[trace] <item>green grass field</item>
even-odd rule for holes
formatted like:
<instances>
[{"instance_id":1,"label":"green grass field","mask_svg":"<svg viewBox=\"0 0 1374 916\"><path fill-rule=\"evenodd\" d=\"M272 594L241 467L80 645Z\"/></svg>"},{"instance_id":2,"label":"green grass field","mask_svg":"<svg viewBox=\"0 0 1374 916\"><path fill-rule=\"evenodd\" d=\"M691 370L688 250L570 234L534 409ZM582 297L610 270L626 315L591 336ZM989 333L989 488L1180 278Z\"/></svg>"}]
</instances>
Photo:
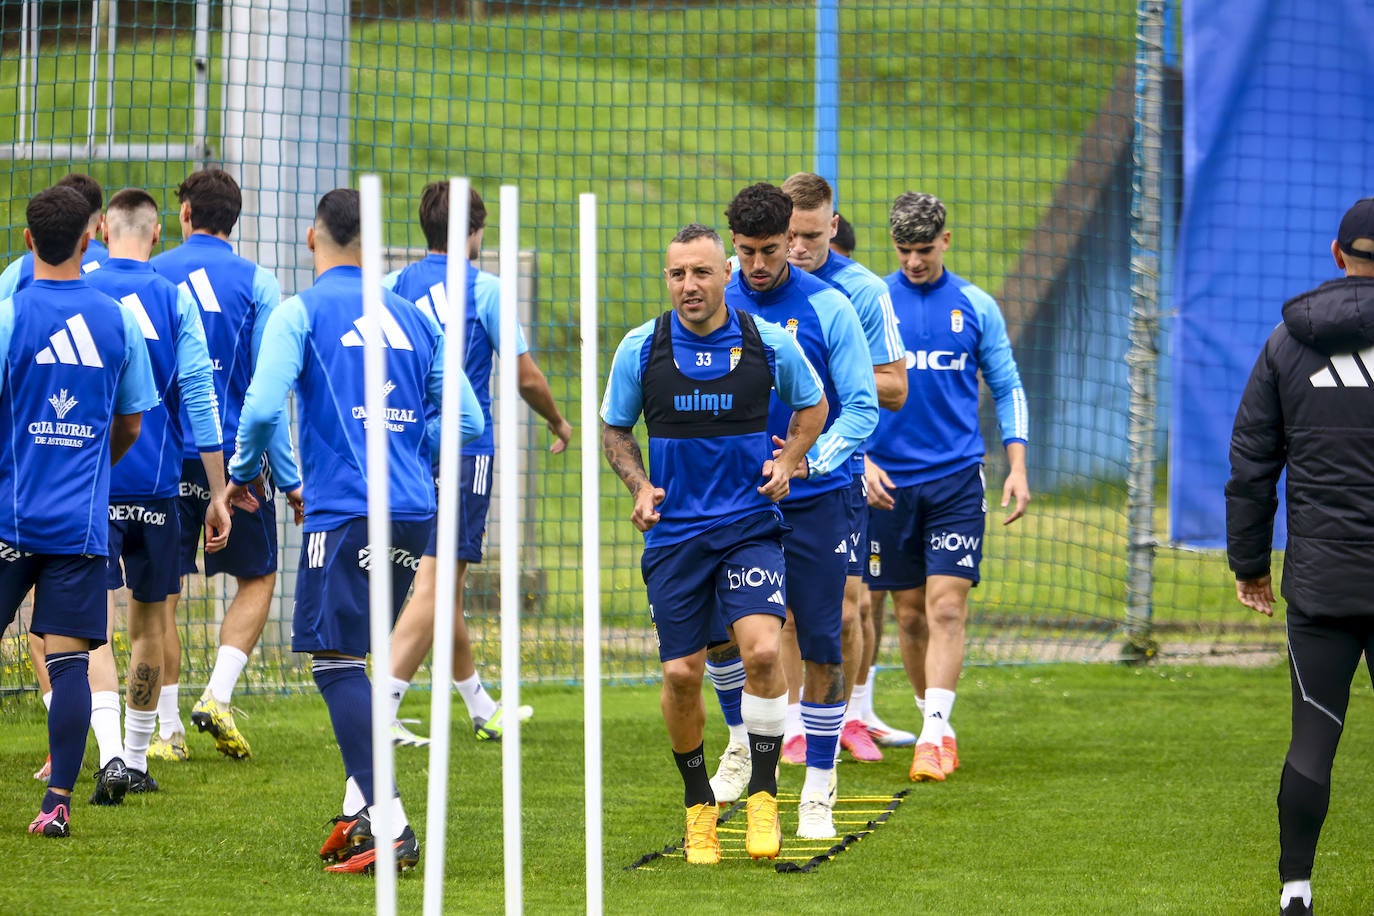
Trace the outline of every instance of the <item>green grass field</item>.
<instances>
[{"instance_id":1,"label":"green grass field","mask_svg":"<svg viewBox=\"0 0 1374 916\"><path fill-rule=\"evenodd\" d=\"M1219 914L1272 912L1277 898L1275 792L1287 740L1288 675L1280 668L1049 666L967 670L960 685L956 716L963 766L946 784L909 784L909 752L891 751L881 764L841 763L841 795L910 793L886 825L811 874L778 874L769 864L730 859L707 871L672 858L630 871L626 866L682 837L681 784L667 748L654 687L614 688L604 692L604 895L606 913L820 913L848 912ZM163 791L107 810L76 804L70 841L43 840L23 833L42 792L28 776L41 760L46 739L35 704L4 712L6 737L0 756L0 839L11 877L0 885L0 911L145 914L292 913L349 914L372 909L372 879L323 874L314 854L341 799L341 769L322 702L311 695L242 698L255 758L237 763L215 756L210 739L192 734L192 761L153 769ZM523 740L523 882L526 913L584 912L582 698L571 688L534 688L521 693L536 709ZM500 913L503 906L500 749L470 740L459 703L451 780L447 912ZM1333 779L1334 796L1313 879L1320 913L1368 913L1370 864L1364 813L1374 801L1374 693L1361 669ZM398 749L398 769L408 812L424 840L424 751ZM895 724L914 724L899 672L886 672L879 679L878 711ZM418 912L423 890L419 871L400 879L400 912ZM715 712L708 716L708 753L723 748L724 731ZM410 697L403 713L428 718L428 696ZM783 767L781 789L796 792L801 772Z\"/></svg>"}]
</instances>

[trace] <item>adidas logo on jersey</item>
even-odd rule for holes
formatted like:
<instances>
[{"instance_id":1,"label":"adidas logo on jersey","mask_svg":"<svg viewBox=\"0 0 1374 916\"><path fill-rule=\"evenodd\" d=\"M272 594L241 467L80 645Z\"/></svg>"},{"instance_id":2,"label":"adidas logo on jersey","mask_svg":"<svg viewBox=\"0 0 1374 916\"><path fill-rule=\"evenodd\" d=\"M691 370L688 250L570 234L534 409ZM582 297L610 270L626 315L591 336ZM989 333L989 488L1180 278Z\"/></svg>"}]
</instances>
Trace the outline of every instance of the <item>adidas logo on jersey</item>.
<instances>
[{"instance_id":1,"label":"adidas logo on jersey","mask_svg":"<svg viewBox=\"0 0 1374 916\"><path fill-rule=\"evenodd\" d=\"M769 603L773 603L786 606L781 590L777 590L767 599Z\"/></svg>"},{"instance_id":2,"label":"adidas logo on jersey","mask_svg":"<svg viewBox=\"0 0 1374 916\"><path fill-rule=\"evenodd\" d=\"M1374 373L1374 347L1369 347L1357 352L1332 355L1330 359L1330 365L1313 373L1309 377L1312 385L1317 388L1353 387L1364 388L1369 386L1364 372Z\"/></svg>"},{"instance_id":3,"label":"adidas logo on jersey","mask_svg":"<svg viewBox=\"0 0 1374 916\"><path fill-rule=\"evenodd\" d=\"M967 554L957 562L957 566L968 568L973 568L974 564L973 559L971 554Z\"/></svg>"},{"instance_id":4,"label":"adidas logo on jersey","mask_svg":"<svg viewBox=\"0 0 1374 916\"><path fill-rule=\"evenodd\" d=\"M177 284L180 289L197 301L203 311L209 313L221 313L222 309L216 294L204 268L198 268L190 273L187 280Z\"/></svg>"},{"instance_id":5,"label":"adidas logo on jersey","mask_svg":"<svg viewBox=\"0 0 1374 916\"><path fill-rule=\"evenodd\" d=\"M390 311L383 308L380 324L380 338L379 340L377 323L368 316L363 316L354 321L354 329L347 332L339 339L344 347L361 347L375 341L379 341L382 346L400 350L414 350L413 345Z\"/></svg>"},{"instance_id":6,"label":"adidas logo on jersey","mask_svg":"<svg viewBox=\"0 0 1374 916\"><path fill-rule=\"evenodd\" d=\"M90 331L82 316L77 314L67 320L64 327L50 336L50 346L44 348L36 355L35 362L41 365L47 365L59 363L66 365L81 365L94 368L103 368L103 363Z\"/></svg>"},{"instance_id":7,"label":"adidas logo on jersey","mask_svg":"<svg viewBox=\"0 0 1374 916\"><path fill-rule=\"evenodd\" d=\"M131 293L122 297L120 301L133 313L143 335L146 340L160 340L158 333L137 293Z\"/></svg>"}]
</instances>

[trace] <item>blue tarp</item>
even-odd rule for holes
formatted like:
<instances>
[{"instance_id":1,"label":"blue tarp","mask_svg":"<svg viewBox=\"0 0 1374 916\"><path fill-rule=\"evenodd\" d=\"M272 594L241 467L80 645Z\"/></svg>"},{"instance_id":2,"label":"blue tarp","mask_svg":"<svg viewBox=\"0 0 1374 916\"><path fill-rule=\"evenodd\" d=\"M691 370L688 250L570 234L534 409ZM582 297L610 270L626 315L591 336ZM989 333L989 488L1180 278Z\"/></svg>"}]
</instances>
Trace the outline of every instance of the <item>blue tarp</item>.
<instances>
[{"instance_id":1,"label":"blue tarp","mask_svg":"<svg viewBox=\"0 0 1374 916\"><path fill-rule=\"evenodd\" d=\"M1358 198L1374 194L1374 7L1366 0L1207 0L1184 4L1184 201L1173 299L1178 309L1172 333L1173 388L1169 446L1171 538L1176 542L1208 547L1225 545L1224 483L1229 475L1229 437L1241 392L1262 344L1280 318L1284 300L1338 274L1328 249L1344 210ZM1275 540L1280 547L1286 534L1281 512Z\"/></svg>"}]
</instances>

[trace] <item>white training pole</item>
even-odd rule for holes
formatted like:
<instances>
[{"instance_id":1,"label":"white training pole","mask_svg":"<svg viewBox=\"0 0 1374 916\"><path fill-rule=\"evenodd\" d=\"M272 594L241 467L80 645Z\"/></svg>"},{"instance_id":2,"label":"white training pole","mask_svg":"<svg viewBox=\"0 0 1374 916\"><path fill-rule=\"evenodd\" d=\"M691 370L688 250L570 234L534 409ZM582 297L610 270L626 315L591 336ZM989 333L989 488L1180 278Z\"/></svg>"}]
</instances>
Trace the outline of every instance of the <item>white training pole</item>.
<instances>
[{"instance_id":1,"label":"white training pole","mask_svg":"<svg viewBox=\"0 0 1374 916\"><path fill-rule=\"evenodd\" d=\"M87 138L88 156L95 157L95 137L98 95L97 91L98 75L100 20L100 0L92 0L91 9L92 20L88 94L88 123Z\"/></svg>"},{"instance_id":2,"label":"white training pole","mask_svg":"<svg viewBox=\"0 0 1374 916\"><path fill-rule=\"evenodd\" d=\"M106 103L106 121L107 149L113 149L115 128L115 87L118 17L118 0L109 0L109 20L107 30L107 47L106 58L107 70L105 99Z\"/></svg>"},{"instance_id":3,"label":"white training pole","mask_svg":"<svg viewBox=\"0 0 1374 916\"><path fill-rule=\"evenodd\" d=\"M588 916L602 913L602 838L600 541L599 526L599 480L601 455L598 412L597 253L596 196L590 192L579 195L580 269L581 389L581 446L584 638L584 726L586 898Z\"/></svg>"},{"instance_id":4,"label":"white training pole","mask_svg":"<svg viewBox=\"0 0 1374 916\"><path fill-rule=\"evenodd\" d=\"M394 761L391 737L387 679L391 669L389 644L392 620L391 536L389 494L389 447L385 413L387 358L383 341L381 184L377 174L361 176L360 193L364 325L369 329L364 338L364 365L368 507L370 634L373 666L372 689L372 746L374 771L372 829L375 845L376 909L379 916L390 916L396 912L396 874L393 838L401 825L393 824Z\"/></svg>"},{"instance_id":5,"label":"white training pole","mask_svg":"<svg viewBox=\"0 0 1374 916\"><path fill-rule=\"evenodd\" d=\"M443 912L449 764L451 739L451 676L456 606L455 597L461 475L461 382L465 354L467 247L469 203L469 180L455 177L449 185L448 253L444 295L430 294L436 316L445 329L437 525L434 636L431 670L431 735L429 758L424 904L423 913L435 916Z\"/></svg>"},{"instance_id":6,"label":"white training pole","mask_svg":"<svg viewBox=\"0 0 1374 916\"><path fill-rule=\"evenodd\" d=\"M497 450L501 476L499 525L503 731L502 739L505 906L507 916L523 913L520 736L520 656L518 495L520 467L519 430L516 409L518 394L517 313L518 309L519 193L516 186L502 185L500 191L499 297L500 301L499 446Z\"/></svg>"}]
</instances>

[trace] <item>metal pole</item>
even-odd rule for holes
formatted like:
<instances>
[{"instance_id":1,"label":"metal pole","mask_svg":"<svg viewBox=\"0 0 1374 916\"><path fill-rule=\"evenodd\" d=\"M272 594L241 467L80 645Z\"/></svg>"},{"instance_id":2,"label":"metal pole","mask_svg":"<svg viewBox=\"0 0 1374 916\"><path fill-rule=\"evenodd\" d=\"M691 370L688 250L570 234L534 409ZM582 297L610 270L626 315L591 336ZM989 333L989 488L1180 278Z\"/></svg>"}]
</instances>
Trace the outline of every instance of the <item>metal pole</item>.
<instances>
[{"instance_id":1,"label":"metal pole","mask_svg":"<svg viewBox=\"0 0 1374 916\"><path fill-rule=\"evenodd\" d=\"M838 207L839 109L839 39L838 0L817 0L815 47L815 171L830 183Z\"/></svg>"},{"instance_id":2,"label":"metal pole","mask_svg":"<svg viewBox=\"0 0 1374 916\"><path fill-rule=\"evenodd\" d=\"M1162 201L1163 59L1164 0L1140 0L1137 9L1137 45L1131 217L1131 259L1132 299L1129 349L1126 357L1130 382L1128 502L1127 658L1143 661L1154 654L1156 645L1151 634L1152 620L1153 563L1156 545L1153 517L1156 440L1160 262Z\"/></svg>"},{"instance_id":3,"label":"metal pole","mask_svg":"<svg viewBox=\"0 0 1374 916\"><path fill-rule=\"evenodd\" d=\"M597 388L598 373L596 196L591 193L580 194L580 274L582 485L584 692L584 758L585 775L584 800L587 906L589 916L602 913L603 897L602 862L602 814L601 647L599 478L600 458Z\"/></svg>"}]
</instances>

